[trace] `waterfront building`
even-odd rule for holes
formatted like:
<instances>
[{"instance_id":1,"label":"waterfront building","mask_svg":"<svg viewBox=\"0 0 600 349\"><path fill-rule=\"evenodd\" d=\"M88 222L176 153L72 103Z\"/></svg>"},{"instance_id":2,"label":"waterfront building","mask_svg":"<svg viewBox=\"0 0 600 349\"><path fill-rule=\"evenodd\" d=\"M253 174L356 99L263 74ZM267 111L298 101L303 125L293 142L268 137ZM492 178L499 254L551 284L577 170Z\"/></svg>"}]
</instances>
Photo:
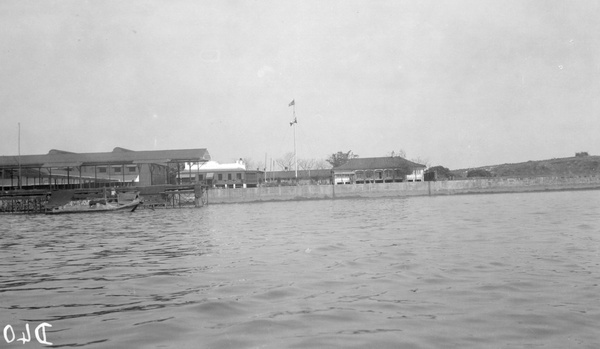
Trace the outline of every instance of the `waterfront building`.
<instances>
[{"instance_id":1,"label":"waterfront building","mask_svg":"<svg viewBox=\"0 0 600 349\"><path fill-rule=\"evenodd\" d=\"M210 155L206 149L186 149L143 151L135 151L117 147L112 152L90 153L79 153L57 150L51 150L46 154L38 155L0 156L0 190L19 189L56 189L93 188L105 186L149 186L154 185L177 184L178 175L188 163L199 164L210 161Z\"/></svg>"},{"instance_id":2,"label":"waterfront building","mask_svg":"<svg viewBox=\"0 0 600 349\"><path fill-rule=\"evenodd\" d=\"M350 159L344 164L332 169L334 184L349 184L402 182L406 181L410 182L423 181L423 176L426 165L418 164L400 157L373 157L371 158L356 158Z\"/></svg>"},{"instance_id":3,"label":"waterfront building","mask_svg":"<svg viewBox=\"0 0 600 349\"><path fill-rule=\"evenodd\" d=\"M283 185L318 185L331 184L332 173L330 169L314 169L312 170L298 170L298 174L296 178L296 172L292 170L282 171L270 171L265 174L265 179L266 185L272 186Z\"/></svg>"}]
</instances>

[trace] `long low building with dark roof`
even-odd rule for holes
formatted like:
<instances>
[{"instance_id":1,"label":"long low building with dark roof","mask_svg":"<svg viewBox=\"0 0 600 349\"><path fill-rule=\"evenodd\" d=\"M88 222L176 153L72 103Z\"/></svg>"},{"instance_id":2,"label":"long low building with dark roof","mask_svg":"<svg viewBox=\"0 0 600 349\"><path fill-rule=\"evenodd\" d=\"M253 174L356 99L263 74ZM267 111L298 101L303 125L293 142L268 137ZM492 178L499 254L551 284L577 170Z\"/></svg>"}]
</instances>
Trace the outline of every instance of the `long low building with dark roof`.
<instances>
[{"instance_id":1,"label":"long low building with dark roof","mask_svg":"<svg viewBox=\"0 0 600 349\"><path fill-rule=\"evenodd\" d=\"M77 153L52 149L47 154L39 155L0 156L0 190L19 188L74 188L95 187L109 185L126 185L143 186L169 184L177 184L178 173L184 168L186 163L198 164L210 161L210 155L206 149L180 149L170 150L136 151L115 147L112 152L90 153Z\"/></svg>"},{"instance_id":2,"label":"long low building with dark roof","mask_svg":"<svg viewBox=\"0 0 600 349\"><path fill-rule=\"evenodd\" d=\"M290 185L301 184L305 185L312 184L331 184L331 169L314 169L312 170L298 170L296 178L296 172L292 170L280 171L273 171L265 172L265 180L269 186L274 185Z\"/></svg>"},{"instance_id":3,"label":"long low building with dark roof","mask_svg":"<svg viewBox=\"0 0 600 349\"><path fill-rule=\"evenodd\" d=\"M407 181L411 182L416 181L423 181L423 174L426 166L405 159L401 157L374 157L372 158L356 158L350 159L344 164L332 169L334 180L334 184L375 183L402 182Z\"/></svg>"}]
</instances>

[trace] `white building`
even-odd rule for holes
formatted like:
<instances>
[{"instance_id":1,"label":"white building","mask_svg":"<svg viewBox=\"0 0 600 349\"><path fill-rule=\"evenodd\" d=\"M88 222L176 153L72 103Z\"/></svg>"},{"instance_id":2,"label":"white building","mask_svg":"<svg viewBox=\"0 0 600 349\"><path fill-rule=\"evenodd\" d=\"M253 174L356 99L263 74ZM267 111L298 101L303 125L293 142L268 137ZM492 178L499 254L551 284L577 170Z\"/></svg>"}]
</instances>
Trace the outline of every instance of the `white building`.
<instances>
[{"instance_id":1,"label":"white building","mask_svg":"<svg viewBox=\"0 0 600 349\"><path fill-rule=\"evenodd\" d=\"M264 173L261 171L247 170L242 158L233 163L226 163L222 164L215 161L209 161L205 163L186 163L185 168L180 173L180 177L181 183L191 183L195 182L205 184L210 187L231 188L238 188L255 187L264 181Z\"/></svg>"}]
</instances>

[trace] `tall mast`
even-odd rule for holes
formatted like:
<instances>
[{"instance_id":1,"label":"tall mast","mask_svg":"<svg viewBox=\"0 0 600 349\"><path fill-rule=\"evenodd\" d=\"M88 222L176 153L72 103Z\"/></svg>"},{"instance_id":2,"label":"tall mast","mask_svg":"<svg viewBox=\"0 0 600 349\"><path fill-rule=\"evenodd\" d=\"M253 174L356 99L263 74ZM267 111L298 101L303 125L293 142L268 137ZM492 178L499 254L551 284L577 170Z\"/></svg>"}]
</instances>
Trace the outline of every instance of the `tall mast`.
<instances>
[{"instance_id":1,"label":"tall mast","mask_svg":"<svg viewBox=\"0 0 600 349\"><path fill-rule=\"evenodd\" d=\"M295 111L295 99L290 102L288 106L293 106L293 120L294 121L290 122L290 126L294 126L294 151L295 171L295 177L297 181L298 175L297 157L296 150L296 127L297 121Z\"/></svg>"},{"instance_id":2,"label":"tall mast","mask_svg":"<svg viewBox=\"0 0 600 349\"><path fill-rule=\"evenodd\" d=\"M18 172L19 176L18 183L19 189L22 189L21 178L21 168L20 149L20 121L18 124Z\"/></svg>"},{"instance_id":3,"label":"tall mast","mask_svg":"<svg viewBox=\"0 0 600 349\"><path fill-rule=\"evenodd\" d=\"M298 175L298 166L297 162L296 143L296 127L297 123L295 111L295 102L293 106L294 125L294 150L295 168L295 176L297 181Z\"/></svg>"}]
</instances>

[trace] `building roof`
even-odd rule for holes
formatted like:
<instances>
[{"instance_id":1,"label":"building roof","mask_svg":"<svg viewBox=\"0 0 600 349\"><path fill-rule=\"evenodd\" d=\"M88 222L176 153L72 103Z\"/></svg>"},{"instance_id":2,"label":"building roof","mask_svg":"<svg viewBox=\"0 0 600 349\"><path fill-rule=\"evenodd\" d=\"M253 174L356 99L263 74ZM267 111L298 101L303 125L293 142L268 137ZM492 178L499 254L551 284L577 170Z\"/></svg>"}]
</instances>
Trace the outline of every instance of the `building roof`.
<instances>
[{"instance_id":1,"label":"building roof","mask_svg":"<svg viewBox=\"0 0 600 349\"><path fill-rule=\"evenodd\" d=\"M205 162L210 160L210 155L206 149L186 149L166 150L144 151L134 151L116 147L112 152L94 153L74 153L52 149L48 154L38 155L6 156L0 156L0 168L15 168L19 166L19 161L22 167L69 167L118 164L157 163L167 163L191 161L196 162Z\"/></svg>"},{"instance_id":2,"label":"building roof","mask_svg":"<svg viewBox=\"0 0 600 349\"><path fill-rule=\"evenodd\" d=\"M356 158L350 159L344 164L333 169L334 171L355 170L365 170L388 169L402 168L403 167L408 166L412 169L422 169L427 167L421 164L418 164L400 157L374 157L372 158Z\"/></svg>"}]
</instances>

